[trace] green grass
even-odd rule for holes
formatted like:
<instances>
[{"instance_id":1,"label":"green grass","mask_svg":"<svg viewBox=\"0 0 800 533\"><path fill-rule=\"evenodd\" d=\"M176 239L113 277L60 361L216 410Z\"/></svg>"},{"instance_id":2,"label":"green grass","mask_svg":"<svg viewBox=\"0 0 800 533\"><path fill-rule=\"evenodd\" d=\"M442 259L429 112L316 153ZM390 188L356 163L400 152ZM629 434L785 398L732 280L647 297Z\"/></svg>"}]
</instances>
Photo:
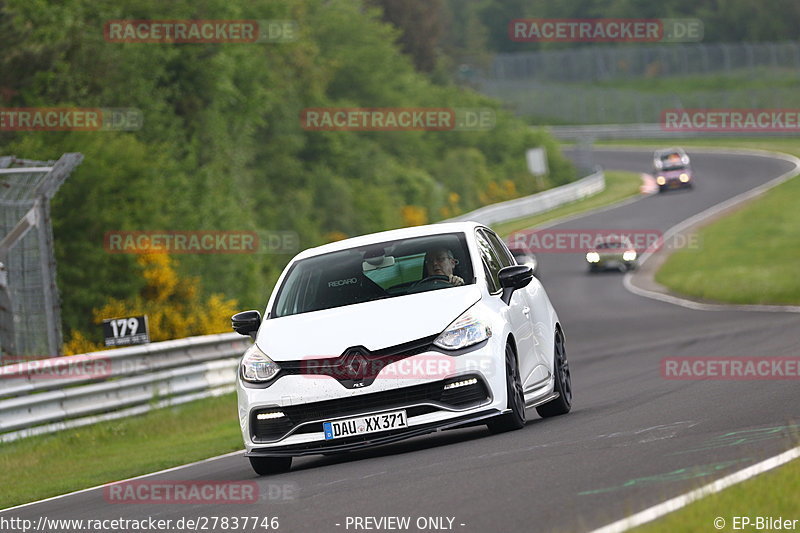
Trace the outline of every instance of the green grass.
<instances>
[{"instance_id":1,"label":"green grass","mask_svg":"<svg viewBox=\"0 0 800 533\"><path fill-rule=\"evenodd\" d=\"M639 194L639 188L642 182L639 174L620 171L605 171L606 187L602 192L587 198L567 204L544 213L492 225L493 229L501 236L505 236L516 231L532 227L554 219L576 214L592 209L609 205Z\"/></svg>"},{"instance_id":2,"label":"green grass","mask_svg":"<svg viewBox=\"0 0 800 533\"><path fill-rule=\"evenodd\" d=\"M235 394L209 398L174 407L155 410L142 415L20 440L0 445L0 470L3 480L0 484L0 509L117 480L123 479L242 449Z\"/></svg>"},{"instance_id":3,"label":"green grass","mask_svg":"<svg viewBox=\"0 0 800 533\"><path fill-rule=\"evenodd\" d=\"M678 250L670 256L655 276L656 281L676 292L694 297L722 302L741 304L800 304L800 232L800 210L797 206L800 195L800 180L794 179L769 191L759 199L723 219L698 231L700 244L697 248Z\"/></svg>"},{"instance_id":4,"label":"green grass","mask_svg":"<svg viewBox=\"0 0 800 533\"><path fill-rule=\"evenodd\" d=\"M655 533L659 532L686 533L721 531L726 532L734 531L733 516L747 516L754 520L757 516L790 519L800 519L798 511L798 481L800 477L800 460L795 460L780 468L766 473L695 502L654 522L639 527L632 530L637 533ZM718 530L714 525L714 520L718 517L725 519L725 526ZM744 528L739 525L739 531L757 531L752 524ZM800 531L800 521L792 528L787 531ZM770 531L762 527L761 531Z\"/></svg>"}]
</instances>

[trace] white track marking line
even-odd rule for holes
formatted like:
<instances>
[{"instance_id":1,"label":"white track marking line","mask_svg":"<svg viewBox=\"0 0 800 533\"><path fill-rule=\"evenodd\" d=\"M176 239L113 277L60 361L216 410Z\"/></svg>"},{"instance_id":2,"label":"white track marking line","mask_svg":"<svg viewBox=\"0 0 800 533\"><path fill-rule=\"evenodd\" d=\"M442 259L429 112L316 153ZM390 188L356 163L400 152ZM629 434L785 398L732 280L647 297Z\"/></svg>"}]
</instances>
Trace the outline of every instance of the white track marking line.
<instances>
[{"instance_id":1,"label":"white track marking line","mask_svg":"<svg viewBox=\"0 0 800 533\"><path fill-rule=\"evenodd\" d=\"M727 488L796 459L800 457L800 447L796 447L778 455L734 473L702 487L656 505L628 517L595 530L589 533L621 533L630 529L654 520L712 494L717 493Z\"/></svg>"},{"instance_id":2,"label":"white track marking line","mask_svg":"<svg viewBox=\"0 0 800 533\"><path fill-rule=\"evenodd\" d=\"M179 470L197 465L206 463L233 456L244 454L244 450L240 450L182 465L122 480L114 481L88 488L27 503L4 509L0 509L0 514L10 511L64 498L83 493L100 489L108 485L116 484L150 477Z\"/></svg>"}]
</instances>

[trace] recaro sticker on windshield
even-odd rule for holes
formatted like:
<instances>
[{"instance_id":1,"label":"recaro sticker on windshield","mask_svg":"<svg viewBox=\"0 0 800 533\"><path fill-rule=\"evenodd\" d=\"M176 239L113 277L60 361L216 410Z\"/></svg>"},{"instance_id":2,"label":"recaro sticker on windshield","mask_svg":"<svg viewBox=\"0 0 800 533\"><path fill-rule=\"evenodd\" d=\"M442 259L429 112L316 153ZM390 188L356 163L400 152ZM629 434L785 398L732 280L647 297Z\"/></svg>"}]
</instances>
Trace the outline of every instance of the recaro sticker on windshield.
<instances>
[{"instance_id":1,"label":"recaro sticker on windshield","mask_svg":"<svg viewBox=\"0 0 800 533\"><path fill-rule=\"evenodd\" d=\"M354 277L352 278L336 280L328 282L328 287L337 287L345 285L353 284L357 284L358 279Z\"/></svg>"}]
</instances>

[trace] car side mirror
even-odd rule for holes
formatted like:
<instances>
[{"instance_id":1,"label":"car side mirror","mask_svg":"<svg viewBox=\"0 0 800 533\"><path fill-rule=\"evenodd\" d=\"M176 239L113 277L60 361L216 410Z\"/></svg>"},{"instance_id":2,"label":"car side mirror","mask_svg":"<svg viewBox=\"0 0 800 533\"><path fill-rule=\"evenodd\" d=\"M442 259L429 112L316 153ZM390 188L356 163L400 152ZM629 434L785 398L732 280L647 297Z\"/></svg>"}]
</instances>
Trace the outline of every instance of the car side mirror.
<instances>
[{"instance_id":1,"label":"car side mirror","mask_svg":"<svg viewBox=\"0 0 800 533\"><path fill-rule=\"evenodd\" d=\"M515 290L526 287L532 281L533 277L533 269L527 265L513 265L501 269L498 274L500 284L503 289L501 299L508 305L512 295Z\"/></svg>"},{"instance_id":2,"label":"car side mirror","mask_svg":"<svg viewBox=\"0 0 800 533\"><path fill-rule=\"evenodd\" d=\"M238 313L232 316L231 320L233 330L242 335L250 335L254 340L261 323L261 316L259 311L255 310L251 310Z\"/></svg>"}]
</instances>

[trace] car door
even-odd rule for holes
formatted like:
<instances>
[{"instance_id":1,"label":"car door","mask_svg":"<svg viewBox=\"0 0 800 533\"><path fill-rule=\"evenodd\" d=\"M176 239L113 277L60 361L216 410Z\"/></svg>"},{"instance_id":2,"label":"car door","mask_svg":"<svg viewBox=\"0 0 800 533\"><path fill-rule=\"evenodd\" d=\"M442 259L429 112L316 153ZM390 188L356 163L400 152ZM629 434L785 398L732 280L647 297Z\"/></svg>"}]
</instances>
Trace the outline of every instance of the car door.
<instances>
[{"instance_id":1,"label":"car door","mask_svg":"<svg viewBox=\"0 0 800 533\"><path fill-rule=\"evenodd\" d=\"M516 290L512 295L508 308L508 318L517 346L520 375L524 386L537 364L534 329L530 317L531 310L525 290ZM491 278L490 283L495 290L500 290L499 277L499 271L503 268L515 264L515 260L493 232L479 228L477 236L478 245L487 268L487 276Z\"/></svg>"}]
</instances>

